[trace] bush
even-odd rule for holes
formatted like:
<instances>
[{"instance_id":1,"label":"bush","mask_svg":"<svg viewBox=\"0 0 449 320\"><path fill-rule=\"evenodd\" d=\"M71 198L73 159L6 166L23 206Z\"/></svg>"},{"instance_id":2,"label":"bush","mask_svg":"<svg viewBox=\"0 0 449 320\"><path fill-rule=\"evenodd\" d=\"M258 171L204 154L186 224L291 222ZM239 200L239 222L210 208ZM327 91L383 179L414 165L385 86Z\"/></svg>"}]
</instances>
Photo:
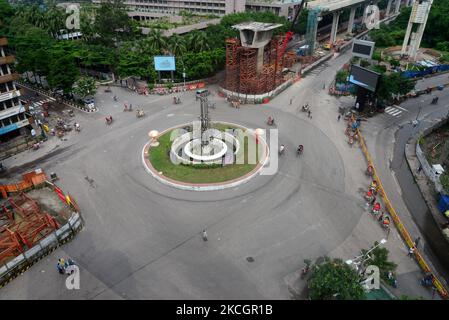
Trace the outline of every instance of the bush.
<instances>
[{"instance_id":1,"label":"bush","mask_svg":"<svg viewBox=\"0 0 449 320\"><path fill-rule=\"evenodd\" d=\"M336 83L346 83L347 79L347 78L349 75L349 71L343 70L339 70L336 75Z\"/></svg>"},{"instance_id":2,"label":"bush","mask_svg":"<svg viewBox=\"0 0 449 320\"><path fill-rule=\"evenodd\" d=\"M373 53L372 59L380 62L381 60L382 62L381 53L377 51Z\"/></svg>"},{"instance_id":3,"label":"bush","mask_svg":"<svg viewBox=\"0 0 449 320\"><path fill-rule=\"evenodd\" d=\"M445 63L449 63L449 53L444 53L440 59L441 62Z\"/></svg>"},{"instance_id":4,"label":"bush","mask_svg":"<svg viewBox=\"0 0 449 320\"><path fill-rule=\"evenodd\" d=\"M442 51L449 51L449 41L443 41L445 42L440 42L436 44L436 49Z\"/></svg>"},{"instance_id":5,"label":"bush","mask_svg":"<svg viewBox=\"0 0 449 320\"><path fill-rule=\"evenodd\" d=\"M381 74L386 72L386 66L382 65L375 65L377 66L373 66L371 69L376 72L381 73Z\"/></svg>"},{"instance_id":6,"label":"bush","mask_svg":"<svg viewBox=\"0 0 449 320\"><path fill-rule=\"evenodd\" d=\"M444 189L448 194L449 192L449 175L447 173L443 173L440 177L440 181Z\"/></svg>"},{"instance_id":7,"label":"bush","mask_svg":"<svg viewBox=\"0 0 449 320\"><path fill-rule=\"evenodd\" d=\"M393 67L397 67L400 66L400 62L399 61L395 59L392 59L389 61L390 63Z\"/></svg>"},{"instance_id":8,"label":"bush","mask_svg":"<svg viewBox=\"0 0 449 320\"><path fill-rule=\"evenodd\" d=\"M369 66L370 66L370 62L366 60L362 59L360 65L362 66L360 67L365 67L365 68Z\"/></svg>"}]
</instances>

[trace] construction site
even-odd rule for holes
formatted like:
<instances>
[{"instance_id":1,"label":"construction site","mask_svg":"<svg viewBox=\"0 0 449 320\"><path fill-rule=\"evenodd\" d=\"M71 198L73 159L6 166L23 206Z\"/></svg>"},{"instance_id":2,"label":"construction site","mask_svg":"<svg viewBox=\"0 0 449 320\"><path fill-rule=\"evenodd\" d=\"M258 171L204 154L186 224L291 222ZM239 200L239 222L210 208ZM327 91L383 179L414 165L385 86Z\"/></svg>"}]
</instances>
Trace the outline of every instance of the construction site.
<instances>
[{"instance_id":1,"label":"construction site","mask_svg":"<svg viewBox=\"0 0 449 320\"><path fill-rule=\"evenodd\" d=\"M72 197L64 192L52 182L48 178L42 170L37 170L24 174L21 181L13 184L0 186L0 192L2 196L0 214L0 285L1 287L41 258L72 238L83 227L78 207Z\"/></svg>"},{"instance_id":2,"label":"construction site","mask_svg":"<svg viewBox=\"0 0 449 320\"><path fill-rule=\"evenodd\" d=\"M296 55L293 51L285 54L288 36L275 36L271 38L271 32L280 25L253 22L234 26L234 28L240 29L242 42L236 38L231 38L226 40L226 77L224 86L227 90L240 93L257 95L272 91L288 79L283 71L287 68L291 68L296 61Z\"/></svg>"}]
</instances>

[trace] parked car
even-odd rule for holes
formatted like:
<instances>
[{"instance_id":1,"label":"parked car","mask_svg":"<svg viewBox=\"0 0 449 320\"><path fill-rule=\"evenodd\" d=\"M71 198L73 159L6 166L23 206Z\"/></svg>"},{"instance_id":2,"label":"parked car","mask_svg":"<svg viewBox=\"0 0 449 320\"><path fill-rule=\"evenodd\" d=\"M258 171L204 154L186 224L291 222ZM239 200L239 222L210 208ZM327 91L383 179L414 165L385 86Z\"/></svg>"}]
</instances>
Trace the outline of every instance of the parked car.
<instances>
[{"instance_id":1,"label":"parked car","mask_svg":"<svg viewBox=\"0 0 449 320\"><path fill-rule=\"evenodd\" d=\"M199 97L204 97L210 95L210 94L209 90L205 89L200 89L196 91L196 99L197 101Z\"/></svg>"}]
</instances>

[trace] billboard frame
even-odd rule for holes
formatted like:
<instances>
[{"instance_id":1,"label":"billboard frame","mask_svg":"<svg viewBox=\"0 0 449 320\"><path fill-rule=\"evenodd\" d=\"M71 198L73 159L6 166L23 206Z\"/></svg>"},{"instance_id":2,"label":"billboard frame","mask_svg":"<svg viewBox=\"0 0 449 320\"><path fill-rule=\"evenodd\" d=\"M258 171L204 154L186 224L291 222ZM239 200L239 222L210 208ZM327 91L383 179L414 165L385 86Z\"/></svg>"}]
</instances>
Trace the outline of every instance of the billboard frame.
<instances>
[{"instance_id":1,"label":"billboard frame","mask_svg":"<svg viewBox=\"0 0 449 320\"><path fill-rule=\"evenodd\" d=\"M375 42L357 39L354 39L352 46L352 50L351 51L352 55L358 57L368 59L372 59L372 54L373 56L375 46ZM371 47L370 53L371 54L367 55L360 53L354 52L354 46L357 44Z\"/></svg>"},{"instance_id":2,"label":"billboard frame","mask_svg":"<svg viewBox=\"0 0 449 320\"><path fill-rule=\"evenodd\" d=\"M170 72L176 71L176 61L175 56L154 56L153 59L154 67L156 71L161 72L167 71ZM171 60L173 61L169 61L170 65L170 67L166 68L159 68L161 67L160 65L162 61L163 63L164 58L167 62L167 60Z\"/></svg>"}]
</instances>

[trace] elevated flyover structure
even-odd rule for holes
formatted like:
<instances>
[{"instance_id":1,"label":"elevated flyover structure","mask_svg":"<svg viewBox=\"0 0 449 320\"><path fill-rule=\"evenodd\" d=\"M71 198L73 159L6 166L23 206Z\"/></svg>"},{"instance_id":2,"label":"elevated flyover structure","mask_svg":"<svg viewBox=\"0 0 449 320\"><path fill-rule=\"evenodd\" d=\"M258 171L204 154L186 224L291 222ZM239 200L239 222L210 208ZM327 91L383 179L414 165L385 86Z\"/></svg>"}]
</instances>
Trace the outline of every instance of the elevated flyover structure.
<instances>
[{"instance_id":1,"label":"elevated flyover structure","mask_svg":"<svg viewBox=\"0 0 449 320\"><path fill-rule=\"evenodd\" d=\"M379 0L317 0L313 1L307 2L307 6L309 13L306 38L311 52L313 52L316 46L316 43L318 24L321 19L321 17L329 14L333 15L332 27L330 37L330 44L334 44L337 39L337 34L340 15L344 10L349 9L350 11L347 34L351 34L353 30L354 22L357 8L363 7L364 17L363 21L365 21L367 11L366 8L371 5L375 5ZM400 8L402 1L408 6L411 4L411 0L387 0L386 16L399 13ZM394 7L394 11L392 11L393 5Z\"/></svg>"}]
</instances>

